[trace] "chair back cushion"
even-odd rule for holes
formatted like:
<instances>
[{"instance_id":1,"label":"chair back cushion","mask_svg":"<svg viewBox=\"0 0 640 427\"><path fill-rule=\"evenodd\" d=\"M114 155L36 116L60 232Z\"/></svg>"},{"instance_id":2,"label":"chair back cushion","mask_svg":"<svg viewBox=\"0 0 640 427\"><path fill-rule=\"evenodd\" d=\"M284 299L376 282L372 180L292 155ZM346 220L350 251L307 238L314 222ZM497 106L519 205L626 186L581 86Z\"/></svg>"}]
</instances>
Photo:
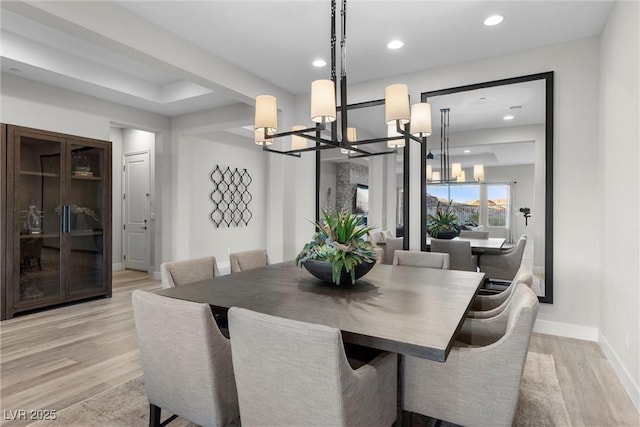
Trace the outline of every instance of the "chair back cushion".
<instances>
[{"instance_id":1,"label":"chair back cushion","mask_svg":"<svg viewBox=\"0 0 640 427\"><path fill-rule=\"evenodd\" d=\"M232 354L242 421L242 425L321 425L325 426L368 425L391 425L395 417L395 391L376 383L373 377L384 378L395 388L395 356L387 364L390 370L386 368L371 376L376 369L368 364L354 372L347 361L340 331L334 328L276 317L232 306L228 313L229 327L232 343ZM375 382L358 384L359 380L365 377Z\"/></svg>"},{"instance_id":2,"label":"chair back cushion","mask_svg":"<svg viewBox=\"0 0 640 427\"><path fill-rule=\"evenodd\" d=\"M276 317L234 307L228 311L229 329L232 340L232 352L243 425L296 425L305 419L321 420L322 425L342 425L342 417L340 377L346 374L346 359L339 330L320 325L310 324Z\"/></svg>"},{"instance_id":3,"label":"chair back cushion","mask_svg":"<svg viewBox=\"0 0 640 427\"><path fill-rule=\"evenodd\" d=\"M527 285L520 283L516 288L508 310L500 316L508 316L507 326L503 334L496 340L491 340L489 345L469 347L454 346L445 363L437 362L408 356L404 357L404 410L467 426L512 426L518 400L520 384L533 326L537 315L538 299ZM478 322L475 327L478 334L490 335L493 319L469 319L473 322ZM490 329L483 332L484 326Z\"/></svg>"},{"instance_id":4,"label":"chair back cushion","mask_svg":"<svg viewBox=\"0 0 640 427\"><path fill-rule=\"evenodd\" d=\"M230 254L230 268L232 273L249 270L265 266L269 264L268 254L263 248L258 250L252 250L234 253Z\"/></svg>"},{"instance_id":5,"label":"chair back cushion","mask_svg":"<svg viewBox=\"0 0 640 427\"><path fill-rule=\"evenodd\" d=\"M450 257L450 269L454 270L471 271L477 271L477 263L476 259L472 254L470 242L462 240L453 240L439 239L431 238L431 252L449 253Z\"/></svg>"},{"instance_id":6,"label":"chair back cushion","mask_svg":"<svg viewBox=\"0 0 640 427\"><path fill-rule=\"evenodd\" d=\"M504 311L508 307L510 299L513 295L518 283L522 283L531 288L533 281L533 274L529 266L522 265L516 274L513 280L503 292L493 295L478 295L474 301L471 309L468 313L467 317L476 318L490 318L496 316Z\"/></svg>"},{"instance_id":7,"label":"chair back cushion","mask_svg":"<svg viewBox=\"0 0 640 427\"><path fill-rule=\"evenodd\" d=\"M215 257L206 257L173 262L169 262L161 264L161 272L162 288L168 288L188 284L204 280L211 279L216 276L220 276Z\"/></svg>"},{"instance_id":8,"label":"chair back cushion","mask_svg":"<svg viewBox=\"0 0 640 427\"><path fill-rule=\"evenodd\" d=\"M235 381L232 367L230 342L224 337L215 323L209 305L165 297L137 289L132 296L133 309L146 391L149 402L200 425L226 425L239 417Z\"/></svg>"},{"instance_id":9,"label":"chair back cushion","mask_svg":"<svg viewBox=\"0 0 640 427\"><path fill-rule=\"evenodd\" d=\"M463 238L486 239L489 239L489 232L487 231L464 230L463 230L461 230L460 233L460 237Z\"/></svg>"},{"instance_id":10,"label":"chair back cushion","mask_svg":"<svg viewBox=\"0 0 640 427\"><path fill-rule=\"evenodd\" d=\"M449 254L444 253L400 250L396 250L394 254L393 265L431 268L442 269L449 269L450 265L450 258Z\"/></svg>"},{"instance_id":11,"label":"chair back cushion","mask_svg":"<svg viewBox=\"0 0 640 427\"><path fill-rule=\"evenodd\" d=\"M493 252L488 252L480 255L479 264L480 270L486 273L487 277L493 279L507 280L512 281L521 266L523 254L527 243L527 237L523 234L513 248L495 253Z\"/></svg>"}]
</instances>

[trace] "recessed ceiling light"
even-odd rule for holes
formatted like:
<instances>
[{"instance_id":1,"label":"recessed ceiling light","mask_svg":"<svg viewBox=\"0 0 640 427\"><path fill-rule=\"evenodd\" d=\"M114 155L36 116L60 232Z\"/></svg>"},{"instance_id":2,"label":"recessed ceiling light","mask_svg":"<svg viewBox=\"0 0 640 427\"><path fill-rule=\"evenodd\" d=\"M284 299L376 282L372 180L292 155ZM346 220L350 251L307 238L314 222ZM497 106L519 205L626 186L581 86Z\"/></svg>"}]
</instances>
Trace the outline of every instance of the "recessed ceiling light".
<instances>
[{"instance_id":1,"label":"recessed ceiling light","mask_svg":"<svg viewBox=\"0 0 640 427\"><path fill-rule=\"evenodd\" d=\"M499 24L504 20L503 16L499 15L494 15L487 17L484 21L484 25L489 26L493 26Z\"/></svg>"},{"instance_id":2,"label":"recessed ceiling light","mask_svg":"<svg viewBox=\"0 0 640 427\"><path fill-rule=\"evenodd\" d=\"M404 44L402 41L398 40L394 40L390 42L387 45L388 48L393 50L401 48Z\"/></svg>"},{"instance_id":3,"label":"recessed ceiling light","mask_svg":"<svg viewBox=\"0 0 640 427\"><path fill-rule=\"evenodd\" d=\"M326 61L322 59L317 59L313 61L312 64L315 67L319 67L317 68L323 67L327 65Z\"/></svg>"},{"instance_id":4,"label":"recessed ceiling light","mask_svg":"<svg viewBox=\"0 0 640 427\"><path fill-rule=\"evenodd\" d=\"M505 120L513 120L514 118L514 116L512 115L507 115L502 118Z\"/></svg>"},{"instance_id":5,"label":"recessed ceiling light","mask_svg":"<svg viewBox=\"0 0 640 427\"><path fill-rule=\"evenodd\" d=\"M465 149L464 152L466 154L470 153L472 151L469 149Z\"/></svg>"}]
</instances>

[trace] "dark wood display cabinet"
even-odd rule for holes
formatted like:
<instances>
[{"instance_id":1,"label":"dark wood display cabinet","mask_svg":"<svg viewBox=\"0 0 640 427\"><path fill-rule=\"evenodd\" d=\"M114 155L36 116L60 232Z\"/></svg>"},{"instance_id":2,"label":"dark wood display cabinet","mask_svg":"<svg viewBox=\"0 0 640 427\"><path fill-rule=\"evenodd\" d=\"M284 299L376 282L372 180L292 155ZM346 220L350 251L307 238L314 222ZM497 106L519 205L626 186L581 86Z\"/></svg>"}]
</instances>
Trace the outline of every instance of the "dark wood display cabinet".
<instances>
[{"instance_id":1,"label":"dark wood display cabinet","mask_svg":"<svg viewBox=\"0 0 640 427\"><path fill-rule=\"evenodd\" d=\"M111 296L111 142L16 126L2 124L2 228L1 232L2 242L2 320L12 318L16 313L97 296Z\"/></svg>"}]
</instances>

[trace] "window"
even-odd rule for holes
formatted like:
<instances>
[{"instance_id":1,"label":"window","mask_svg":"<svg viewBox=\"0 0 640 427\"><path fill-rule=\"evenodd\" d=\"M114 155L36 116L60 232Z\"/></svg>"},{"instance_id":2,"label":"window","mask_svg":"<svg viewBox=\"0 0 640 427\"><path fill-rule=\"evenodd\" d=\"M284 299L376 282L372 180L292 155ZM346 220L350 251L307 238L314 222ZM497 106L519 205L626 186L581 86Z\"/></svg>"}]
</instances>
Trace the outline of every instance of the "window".
<instances>
[{"instance_id":1,"label":"window","mask_svg":"<svg viewBox=\"0 0 640 427\"><path fill-rule=\"evenodd\" d=\"M470 226L508 227L510 223L510 211L511 201L509 184L461 184L452 183L448 184L427 184L427 213L434 215L439 201L443 209L451 201L451 209L458 217L458 224Z\"/></svg>"},{"instance_id":2,"label":"window","mask_svg":"<svg viewBox=\"0 0 640 427\"><path fill-rule=\"evenodd\" d=\"M480 225L480 186L477 184L453 184L449 185L445 184L427 185L427 210L428 214L435 214L438 201L446 207L450 200L452 201L451 205L451 209L458 217L458 224L462 225L475 226Z\"/></svg>"},{"instance_id":3,"label":"window","mask_svg":"<svg viewBox=\"0 0 640 427\"><path fill-rule=\"evenodd\" d=\"M503 184L491 184L486 186L487 188L487 225L490 226L506 227L509 225L510 197L509 185Z\"/></svg>"}]
</instances>

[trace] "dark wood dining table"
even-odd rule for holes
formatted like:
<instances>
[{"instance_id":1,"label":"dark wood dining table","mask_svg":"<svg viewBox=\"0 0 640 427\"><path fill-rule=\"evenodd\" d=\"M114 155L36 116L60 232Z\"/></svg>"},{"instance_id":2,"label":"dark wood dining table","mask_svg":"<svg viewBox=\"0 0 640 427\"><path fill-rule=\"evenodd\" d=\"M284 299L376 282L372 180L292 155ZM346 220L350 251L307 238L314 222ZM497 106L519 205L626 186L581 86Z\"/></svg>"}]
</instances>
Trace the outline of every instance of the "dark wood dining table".
<instances>
[{"instance_id":1,"label":"dark wood dining table","mask_svg":"<svg viewBox=\"0 0 640 427\"><path fill-rule=\"evenodd\" d=\"M276 316L333 327L341 330L344 341L377 349L444 362L469 309L472 301L484 279L484 273L385 265L378 264L354 285L340 286L322 282L290 261L214 278L196 283L158 291L160 295L209 304L217 313L236 306Z\"/></svg>"}]
</instances>

